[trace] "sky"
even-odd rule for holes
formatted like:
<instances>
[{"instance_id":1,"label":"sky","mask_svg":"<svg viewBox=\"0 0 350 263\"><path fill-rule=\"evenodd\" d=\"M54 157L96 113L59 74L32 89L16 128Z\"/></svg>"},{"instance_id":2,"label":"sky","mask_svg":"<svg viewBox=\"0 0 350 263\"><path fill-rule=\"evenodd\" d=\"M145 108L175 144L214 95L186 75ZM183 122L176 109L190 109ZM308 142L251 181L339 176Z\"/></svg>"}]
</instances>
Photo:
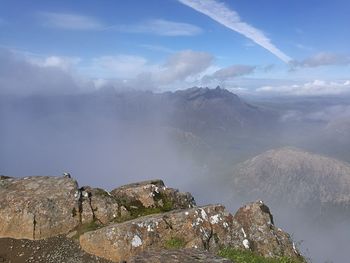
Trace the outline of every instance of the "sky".
<instances>
[{"instance_id":1,"label":"sky","mask_svg":"<svg viewBox=\"0 0 350 263\"><path fill-rule=\"evenodd\" d=\"M303 95L322 95L350 93L350 15L350 2L346 0L323 1L311 0L282 1L278 0L255 1L251 0L159 0L99 1L95 0L57 1L38 0L34 1L2 0L0 11L0 84L7 93L17 92L11 83L19 77L13 74L11 80L3 73L16 63L21 68L29 68L39 74L56 71L61 77L73 78L80 90L92 90L104 87L150 89L156 91L183 89L195 86L206 86L213 87L220 85L239 93ZM37 92L37 88L29 89L26 93ZM20 92L26 89L22 87Z\"/></svg>"}]
</instances>

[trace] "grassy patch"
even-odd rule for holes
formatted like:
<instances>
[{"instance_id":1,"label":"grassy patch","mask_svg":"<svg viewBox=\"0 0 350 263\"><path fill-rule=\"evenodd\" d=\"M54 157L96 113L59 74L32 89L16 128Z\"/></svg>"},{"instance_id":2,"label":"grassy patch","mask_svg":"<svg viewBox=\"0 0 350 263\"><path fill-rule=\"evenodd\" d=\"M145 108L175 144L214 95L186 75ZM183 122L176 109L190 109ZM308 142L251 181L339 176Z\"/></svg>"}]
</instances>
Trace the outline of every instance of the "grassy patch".
<instances>
[{"instance_id":1,"label":"grassy patch","mask_svg":"<svg viewBox=\"0 0 350 263\"><path fill-rule=\"evenodd\" d=\"M245 251L231 248L224 248L219 251L218 255L225 258L229 259L235 262L236 263L305 263L306 261L301 258L300 259L294 258L285 257L275 258L266 258L256 254L250 251L246 250Z\"/></svg>"},{"instance_id":2,"label":"grassy patch","mask_svg":"<svg viewBox=\"0 0 350 263\"><path fill-rule=\"evenodd\" d=\"M117 198L119 206L123 206L130 212L130 216L123 218L122 219L120 213L118 213L118 218L115 219L115 222L119 222L118 223L144 216L166 212L173 210L174 205L173 204L172 200L171 200L165 195L161 193L156 193L155 198L156 202L161 200L163 205L161 205L154 207L144 207L140 200L130 199L123 197L121 197Z\"/></svg>"},{"instance_id":3,"label":"grassy patch","mask_svg":"<svg viewBox=\"0 0 350 263\"><path fill-rule=\"evenodd\" d=\"M186 243L184 239L176 237L172 237L172 238L166 241L165 244L165 248L170 249L179 249L185 247Z\"/></svg>"}]
</instances>

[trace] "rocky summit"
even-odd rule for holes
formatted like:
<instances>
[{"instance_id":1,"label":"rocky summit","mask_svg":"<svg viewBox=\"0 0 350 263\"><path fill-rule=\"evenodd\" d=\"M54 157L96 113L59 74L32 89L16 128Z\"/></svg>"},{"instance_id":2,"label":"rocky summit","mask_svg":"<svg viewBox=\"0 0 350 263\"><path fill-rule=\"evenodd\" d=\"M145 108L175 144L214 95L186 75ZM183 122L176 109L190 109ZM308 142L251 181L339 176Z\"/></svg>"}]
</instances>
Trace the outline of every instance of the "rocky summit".
<instances>
[{"instance_id":1,"label":"rocky summit","mask_svg":"<svg viewBox=\"0 0 350 263\"><path fill-rule=\"evenodd\" d=\"M265 257L287 257L299 260L301 256L288 234L275 227L269 208L261 201L254 202L241 207L234 216L221 205L196 206L194 199L190 193L183 193L168 187L160 180L153 180L121 186L109 192L105 190L88 186L80 187L75 180L66 175L59 177L39 176L20 178L0 177L0 244L0 259L4 262L45 262L43 258L44 254L21 251L21 245L16 251L18 257L24 257L19 260L9 252L19 240L28 240L30 247L39 247L43 251L49 251L58 239L63 251L50 253L63 262L83 262L87 259L91 262L231 262L216 255L221 249L226 248L252 252ZM45 244L50 244L50 249L45 249ZM64 249L70 242L69 249Z\"/></svg>"}]
</instances>

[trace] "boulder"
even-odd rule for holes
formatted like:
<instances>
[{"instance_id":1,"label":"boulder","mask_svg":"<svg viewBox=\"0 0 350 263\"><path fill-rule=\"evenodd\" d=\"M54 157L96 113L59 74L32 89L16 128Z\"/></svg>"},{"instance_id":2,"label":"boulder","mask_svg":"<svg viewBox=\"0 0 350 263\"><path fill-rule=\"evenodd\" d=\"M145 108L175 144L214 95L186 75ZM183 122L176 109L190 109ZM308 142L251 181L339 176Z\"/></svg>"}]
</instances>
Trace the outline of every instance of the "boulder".
<instances>
[{"instance_id":1,"label":"boulder","mask_svg":"<svg viewBox=\"0 0 350 263\"><path fill-rule=\"evenodd\" d=\"M73 211L79 211L79 206L77 198L78 186L76 181L72 179L63 177L34 176L36 177L14 178L6 178L2 177L0 181L0 237L24 238L29 239L40 239L66 233L80 224L79 218Z\"/></svg>"},{"instance_id":2,"label":"boulder","mask_svg":"<svg viewBox=\"0 0 350 263\"><path fill-rule=\"evenodd\" d=\"M111 195L112 195L117 199L119 203L125 207L133 213L137 214L142 215L142 209L153 209L154 212L163 212L172 210L177 209L182 209L194 207L196 205L194 199L190 193L182 193L175 189L166 187L162 180L151 180L147 181L125 185L117 188L111 191Z\"/></svg>"},{"instance_id":3,"label":"boulder","mask_svg":"<svg viewBox=\"0 0 350 263\"><path fill-rule=\"evenodd\" d=\"M265 257L285 256L288 257L296 257L300 255L295 245L288 234L280 229L274 226L273 217L268 207L261 200L256 202L250 203L240 208L236 213L234 219L242 225L242 231L248 242L250 249Z\"/></svg>"},{"instance_id":4,"label":"boulder","mask_svg":"<svg viewBox=\"0 0 350 263\"><path fill-rule=\"evenodd\" d=\"M101 225L107 224L111 221L126 217L130 214L125 210L125 207L120 206L118 200L107 191L99 188L92 188L88 186L80 188L81 193L82 211L82 223L84 224L89 223L93 221L97 221Z\"/></svg>"},{"instance_id":5,"label":"boulder","mask_svg":"<svg viewBox=\"0 0 350 263\"><path fill-rule=\"evenodd\" d=\"M245 239L241 230L241 226L234 220L232 215L226 211L224 207L220 205L209 205L209 206L173 211L161 214L152 215L144 217L118 224L113 224L95 231L88 232L80 236L80 244L83 250L87 252L116 262L127 261L132 257L147 249L188 248L205 249L216 253L222 247L229 246L244 249L243 240Z\"/></svg>"}]
</instances>

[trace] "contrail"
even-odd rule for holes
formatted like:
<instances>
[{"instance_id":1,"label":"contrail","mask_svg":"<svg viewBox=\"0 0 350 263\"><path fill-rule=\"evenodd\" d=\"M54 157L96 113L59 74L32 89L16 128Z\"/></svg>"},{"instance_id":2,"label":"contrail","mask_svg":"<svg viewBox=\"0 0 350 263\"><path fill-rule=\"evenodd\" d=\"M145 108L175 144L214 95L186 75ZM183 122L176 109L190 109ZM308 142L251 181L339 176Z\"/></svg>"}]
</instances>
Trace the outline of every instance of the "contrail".
<instances>
[{"instance_id":1,"label":"contrail","mask_svg":"<svg viewBox=\"0 0 350 263\"><path fill-rule=\"evenodd\" d=\"M215 0L178 0L179 2L192 8L195 10L208 16L217 22L229 28L234 31L239 33L250 39L270 52L286 63L292 62L292 58L291 58L280 50L274 45L272 44L270 39L264 35L262 31L242 21L237 12L233 10L228 8L224 3L221 3Z\"/></svg>"}]
</instances>

